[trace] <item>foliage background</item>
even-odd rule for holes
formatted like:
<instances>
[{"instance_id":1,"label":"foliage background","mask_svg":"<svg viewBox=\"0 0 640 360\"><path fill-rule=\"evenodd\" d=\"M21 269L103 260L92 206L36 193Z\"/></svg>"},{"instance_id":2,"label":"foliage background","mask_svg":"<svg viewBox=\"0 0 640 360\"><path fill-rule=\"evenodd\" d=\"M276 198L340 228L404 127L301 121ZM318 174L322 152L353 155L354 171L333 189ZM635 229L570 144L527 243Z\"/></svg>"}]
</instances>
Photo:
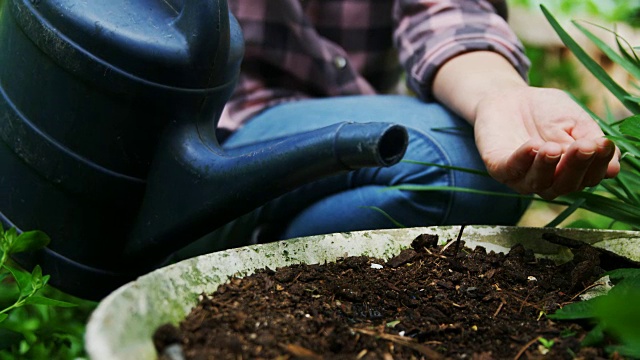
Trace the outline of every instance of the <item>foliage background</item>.
<instances>
[{"instance_id":1,"label":"foliage background","mask_svg":"<svg viewBox=\"0 0 640 360\"><path fill-rule=\"evenodd\" d=\"M510 6L522 7L538 11L540 4L544 5L554 16L579 15L586 15L596 17L606 22L614 23L617 22L623 22L635 26L640 27L640 3L628 0L583 0L579 1L571 0L507 0Z\"/></svg>"}]
</instances>

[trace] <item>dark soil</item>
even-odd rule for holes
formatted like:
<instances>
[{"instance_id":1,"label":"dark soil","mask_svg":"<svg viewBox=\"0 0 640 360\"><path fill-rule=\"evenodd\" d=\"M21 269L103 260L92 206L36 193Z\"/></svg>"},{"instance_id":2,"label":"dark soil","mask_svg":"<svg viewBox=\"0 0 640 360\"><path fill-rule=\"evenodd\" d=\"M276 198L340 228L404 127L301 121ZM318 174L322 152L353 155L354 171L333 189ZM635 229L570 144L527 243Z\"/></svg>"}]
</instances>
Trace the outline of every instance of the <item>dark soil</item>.
<instances>
[{"instance_id":1,"label":"dark soil","mask_svg":"<svg viewBox=\"0 0 640 360\"><path fill-rule=\"evenodd\" d=\"M180 325L179 329L171 325L161 326L154 336L154 342L161 355L170 344L179 344L186 359L509 359L607 359L599 348L579 348L580 341L588 330L575 323L551 321L544 316L577 299L577 295L602 274L597 251L587 246L574 252L574 261L559 266L548 260L535 259L533 253L517 245L507 254L488 252L481 247L471 251L459 243L445 248L437 246L437 236L423 235L414 240L413 246L387 262L365 257L350 257L322 265L296 265L275 270L265 269L245 278L235 278L210 295L202 295L200 302ZM554 345L544 348L543 340L552 340Z\"/></svg>"}]
</instances>

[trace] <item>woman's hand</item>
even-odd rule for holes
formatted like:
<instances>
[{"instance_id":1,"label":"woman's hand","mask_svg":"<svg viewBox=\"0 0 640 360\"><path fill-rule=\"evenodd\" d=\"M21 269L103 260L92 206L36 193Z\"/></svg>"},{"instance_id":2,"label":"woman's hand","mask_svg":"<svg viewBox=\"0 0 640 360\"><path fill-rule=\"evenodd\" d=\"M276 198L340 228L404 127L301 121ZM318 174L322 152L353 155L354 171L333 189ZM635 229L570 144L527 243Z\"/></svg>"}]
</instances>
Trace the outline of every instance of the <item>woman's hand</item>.
<instances>
[{"instance_id":1,"label":"woman's hand","mask_svg":"<svg viewBox=\"0 0 640 360\"><path fill-rule=\"evenodd\" d=\"M477 146L490 174L495 178L521 193L535 193L546 199L550 199L591 186L595 186L603 179L615 176L619 171L617 150L612 142L606 138L597 123L577 104L566 94L559 90L524 86L495 92L481 99L477 105L474 126Z\"/></svg>"},{"instance_id":2,"label":"woman's hand","mask_svg":"<svg viewBox=\"0 0 640 360\"><path fill-rule=\"evenodd\" d=\"M606 139L598 124L565 93L556 89L530 87L520 77L510 63L500 55L492 52L479 51L460 55L448 61L437 73L433 87L434 94L441 102L473 124L477 147L491 176L521 193L535 193L546 199L550 199L597 184L603 179L617 175L619 171L618 151L610 140Z\"/></svg>"}]
</instances>

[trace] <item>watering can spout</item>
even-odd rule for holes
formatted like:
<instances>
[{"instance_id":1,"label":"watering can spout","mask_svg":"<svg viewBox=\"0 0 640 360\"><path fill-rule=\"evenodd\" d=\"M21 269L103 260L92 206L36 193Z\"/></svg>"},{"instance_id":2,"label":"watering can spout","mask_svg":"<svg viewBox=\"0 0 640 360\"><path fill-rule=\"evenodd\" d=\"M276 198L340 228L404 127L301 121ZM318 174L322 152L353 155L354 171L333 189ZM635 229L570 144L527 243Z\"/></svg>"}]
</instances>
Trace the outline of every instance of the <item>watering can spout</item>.
<instances>
[{"instance_id":1,"label":"watering can spout","mask_svg":"<svg viewBox=\"0 0 640 360\"><path fill-rule=\"evenodd\" d=\"M200 137L197 124L187 124L171 131L155 158L157 166L153 166L149 175L146 193L128 245L125 250L125 259L137 264L160 261L172 253L230 221L295 188L311 181L341 172L367 167L390 166L400 161L405 152L408 141L407 129L399 125L384 123L355 123L343 122L317 130L224 151L211 139Z\"/></svg>"}]
</instances>

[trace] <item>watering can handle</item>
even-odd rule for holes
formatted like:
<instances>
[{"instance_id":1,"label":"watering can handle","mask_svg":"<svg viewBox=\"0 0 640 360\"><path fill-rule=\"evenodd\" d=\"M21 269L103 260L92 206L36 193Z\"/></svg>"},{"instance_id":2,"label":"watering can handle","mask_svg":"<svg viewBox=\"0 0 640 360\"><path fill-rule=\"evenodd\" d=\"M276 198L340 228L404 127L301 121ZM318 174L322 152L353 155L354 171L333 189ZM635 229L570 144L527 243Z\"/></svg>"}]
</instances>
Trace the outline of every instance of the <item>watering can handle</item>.
<instances>
[{"instance_id":1,"label":"watering can handle","mask_svg":"<svg viewBox=\"0 0 640 360\"><path fill-rule=\"evenodd\" d=\"M174 27L180 31L184 36L188 44L194 58L205 59L210 59L210 56L200 56L202 52L206 52L213 48L217 50L212 63L206 64L196 64L199 66L206 67L211 66L207 85L211 86L215 86L214 81L224 77L224 72L227 68L227 61L229 53L230 43L230 32L229 17L231 16L228 9L228 5L226 0L171 0L167 2L178 11L178 16L174 22ZM207 30L201 32L197 31L193 31L195 24L204 24L198 28ZM202 48L201 44L208 44Z\"/></svg>"}]
</instances>

